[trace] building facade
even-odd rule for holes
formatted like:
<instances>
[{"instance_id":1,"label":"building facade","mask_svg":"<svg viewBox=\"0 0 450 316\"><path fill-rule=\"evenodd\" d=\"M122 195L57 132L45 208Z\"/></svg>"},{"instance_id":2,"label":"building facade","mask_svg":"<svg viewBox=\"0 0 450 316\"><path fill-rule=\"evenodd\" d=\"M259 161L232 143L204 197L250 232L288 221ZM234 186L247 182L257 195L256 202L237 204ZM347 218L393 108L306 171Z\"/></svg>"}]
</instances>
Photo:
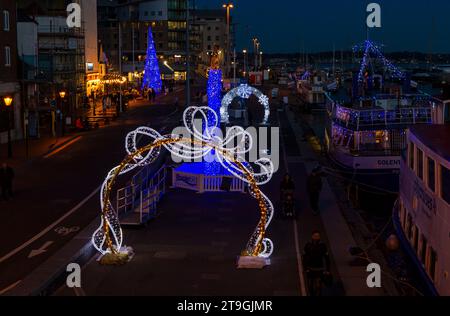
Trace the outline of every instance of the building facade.
<instances>
[{"instance_id":1,"label":"building facade","mask_svg":"<svg viewBox=\"0 0 450 316\"><path fill-rule=\"evenodd\" d=\"M186 21L187 13L186 0L149 0L145 1L121 0L98 0L99 41L112 70L130 74L137 74L143 70L147 45L147 30L151 26L158 56L163 64L168 64L174 71L174 77L182 80L186 77L182 74L186 71L186 29L187 25ZM189 11L190 30L189 35L190 61L193 70L199 65L209 65L209 54L217 44L222 49L226 49L226 12L222 10L197 10L192 6Z\"/></svg>"},{"instance_id":2,"label":"building facade","mask_svg":"<svg viewBox=\"0 0 450 316\"><path fill-rule=\"evenodd\" d=\"M226 15L224 10L196 10L194 18L194 26L198 28L201 37L200 41L201 45L199 50L198 63L198 71L205 74L210 62L210 56L215 47L219 47L220 51L223 52L227 49L227 28ZM225 61L225 54L221 53L221 63L223 68Z\"/></svg>"},{"instance_id":3,"label":"building facade","mask_svg":"<svg viewBox=\"0 0 450 316\"><path fill-rule=\"evenodd\" d=\"M7 131L11 129L11 137L13 140L22 138L21 119L22 110L20 96L20 87L18 79L17 40L17 16L16 1L10 0L2 0L0 3L0 143L7 143ZM8 106L4 100L5 96L13 99L12 105Z\"/></svg>"},{"instance_id":4,"label":"building facade","mask_svg":"<svg viewBox=\"0 0 450 316\"><path fill-rule=\"evenodd\" d=\"M20 54L24 67L29 69L24 74L23 83L33 81L38 85L37 92L26 91L27 107L30 118L30 135L35 136L50 134L55 135L55 125L72 125L76 117L82 115L85 109L85 97L87 93L87 79L98 79L99 73L97 30L97 0L77 0L73 1L59 0L22 0L17 1L21 19L18 27L22 29L18 35L19 42L17 47L23 47L25 51L24 56ZM69 27L67 23L68 14L66 6L71 3L76 3L81 6L81 27ZM33 111L37 111L37 123L34 124ZM37 132L34 132L37 124ZM27 89L31 89L29 84ZM35 23L34 27L31 22Z\"/></svg>"}]
</instances>

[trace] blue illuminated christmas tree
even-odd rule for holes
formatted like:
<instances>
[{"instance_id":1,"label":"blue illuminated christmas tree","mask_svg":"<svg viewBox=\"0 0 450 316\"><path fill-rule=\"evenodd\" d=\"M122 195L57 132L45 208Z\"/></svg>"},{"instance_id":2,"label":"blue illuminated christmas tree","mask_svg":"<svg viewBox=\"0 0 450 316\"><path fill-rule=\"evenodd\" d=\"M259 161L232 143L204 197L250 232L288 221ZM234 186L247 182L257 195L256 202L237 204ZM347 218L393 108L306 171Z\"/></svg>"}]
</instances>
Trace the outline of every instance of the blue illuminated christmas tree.
<instances>
[{"instance_id":1,"label":"blue illuminated christmas tree","mask_svg":"<svg viewBox=\"0 0 450 316\"><path fill-rule=\"evenodd\" d=\"M143 79L142 88L150 88L154 89L157 93L161 92L162 88L162 83L159 66L154 43L151 26L148 30L148 44L144 71L145 71Z\"/></svg>"}]
</instances>

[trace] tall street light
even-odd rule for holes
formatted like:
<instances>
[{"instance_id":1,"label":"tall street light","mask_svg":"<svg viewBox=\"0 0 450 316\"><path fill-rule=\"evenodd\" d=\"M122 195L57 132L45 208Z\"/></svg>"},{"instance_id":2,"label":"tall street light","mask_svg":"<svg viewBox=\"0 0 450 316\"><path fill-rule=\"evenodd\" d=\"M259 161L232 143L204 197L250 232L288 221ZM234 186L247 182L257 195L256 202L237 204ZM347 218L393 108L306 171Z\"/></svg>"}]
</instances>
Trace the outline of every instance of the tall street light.
<instances>
[{"instance_id":1,"label":"tall street light","mask_svg":"<svg viewBox=\"0 0 450 316\"><path fill-rule=\"evenodd\" d=\"M243 50L244 58L244 78L246 77L247 67L247 50L245 49Z\"/></svg>"},{"instance_id":2,"label":"tall street light","mask_svg":"<svg viewBox=\"0 0 450 316\"><path fill-rule=\"evenodd\" d=\"M7 122L8 128L8 132L7 136L8 140L8 158L12 158L12 151L11 132L11 114L12 110L11 109L11 105L13 101L13 98L8 96L7 96L3 98L5 106L8 108L8 118Z\"/></svg>"},{"instance_id":3,"label":"tall street light","mask_svg":"<svg viewBox=\"0 0 450 316\"><path fill-rule=\"evenodd\" d=\"M262 61L263 56L263 52L261 50L260 55L260 61L259 63L262 71L263 68Z\"/></svg>"},{"instance_id":4,"label":"tall street light","mask_svg":"<svg viewBox=\"0 0 450 316\"><path fill-rule=\"evenodd\" d=\"M226 54L227 66L227 77L228 77L230 70L230 59L231 61L230 54L230 10L234 8L234 5L231 3L225 3L227 4L223 4L223 8L225 8L227 12L227 50Z\"/></svg>"},{"instance_id":5,"label":"tall street light","mask_svg":"<svg viewBox=\"0 0 450 316\"><path fill-rule=\"evenodd\" d=\"M65 108L64 103L64 99L66 95L66 92L62 90L62 91L59 92L59 95L61 99L61 128L62 136L66 135L65 134L65 121L64 123L65 117L64 110Z\"/></svg>"},{"instance_id":6,"label":"tall street light","mask_svg":"<svg viewBox=\"0 0 450 316\"><path fill-rule=\"evenodd\" d=\"M258 52L259 42L257 38L253 38L252 40L253 42L253 46L254 58L254 71L257 71L257 66L258 68L257 61L258 56L257 54Z\"/></svg>"}]
</instances>

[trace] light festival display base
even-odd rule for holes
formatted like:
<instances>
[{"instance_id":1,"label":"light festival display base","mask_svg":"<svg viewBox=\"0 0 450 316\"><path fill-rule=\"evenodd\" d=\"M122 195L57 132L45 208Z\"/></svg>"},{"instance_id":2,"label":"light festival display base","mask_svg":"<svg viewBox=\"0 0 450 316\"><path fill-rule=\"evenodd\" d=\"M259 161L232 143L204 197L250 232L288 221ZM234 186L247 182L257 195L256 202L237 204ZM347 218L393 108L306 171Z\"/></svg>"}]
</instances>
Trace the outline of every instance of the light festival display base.
<instances>
[{"instance_id":1,"label":"light festival display base","mask_svg":"<svg viewBox=\"0 0 450 316\"><path fill-rule=\"evenodd\" d=\"M247 263L254 262L267 263L274 249L272 241L266 237L266 230L272 220L274 212L273 204L267 196L260 190L259 186L268 183L273 176L274 168L272 161L267 158L261 158L254 163L259 169L256 173L251 166L240 158L250 151L253 145L253 140L250 134L238 125L228 129L225 137L221 138L211 133L214 129L197 130L194 117L198 115L204 118L205 126L217 126L219 119L217 113L208 107L189 107L184 113L183 118L185 126L192 137L183 137L179 135L162 135L148 127L141 127L127 135L125 148L128 154L119 165L110 170L101 187L100 193L101 215L101 222L99 227L92 236L93 245L103 256L101 263L107 265L123 264L130 260L130 247L123 251L123 234L117 214L110 199L113 187L119 176L126 174L137 168L145 166L154 162L163 148L183 159L201 159L209 155L214 155L219 164L224 168L234 177L246 183L250 195L257 200L260 215L260 219L246 246L242 252L238 263L242 263L241 267L256 267ZM138 149L136 141L142 137L148 137L152 142ZM227 147L228 142L237 140L236 146L232 148ZM260 258L265 260L254 259Z\"/></svg>"},{"instance_id":2,"label":"light festival display base","mask_svg":"<svg viewBox=\"0 0 450 316\"><path fill-rule=\"evenodd\" d=\"M270 258L265 258L249 256L239 256L238 260L237 261L237 268L240 269L262 269L271 264Z\"/></svg>"}]
</instances>

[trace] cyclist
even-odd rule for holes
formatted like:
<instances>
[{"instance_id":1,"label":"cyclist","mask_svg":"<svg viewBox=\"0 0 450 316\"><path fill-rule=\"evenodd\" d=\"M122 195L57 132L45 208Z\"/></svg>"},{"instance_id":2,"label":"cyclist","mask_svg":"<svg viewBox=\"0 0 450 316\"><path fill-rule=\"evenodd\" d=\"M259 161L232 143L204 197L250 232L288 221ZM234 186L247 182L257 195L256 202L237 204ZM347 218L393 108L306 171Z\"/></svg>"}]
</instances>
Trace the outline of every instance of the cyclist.
<instances>
[{"instance_id":1,"label":"cyclist","mask_svg":"<svg viewBox=\"0 0 450 316\"><path fill-rule=\"evenodd\" d=\"M280 197L283 209L284 215L289 216L294 216L294 195L295 185L292 179L288 173L287 173L284 178L280 185Z\"/></svg>"},{"instance_id":2,"label":"cyclist","mask_svg":"<svg viewBox=\"0 0 450 316\"><path fill-rule=\"evenodd\" d=\"M308 289L311 296L320 296L322 287L323 278L329 276L330 276L330 260L327 247L321 240L321 235L319 231L312 231L312 240L305 245L304 252L304 265L308 283Z\"/></svg>"}]
</instances>

